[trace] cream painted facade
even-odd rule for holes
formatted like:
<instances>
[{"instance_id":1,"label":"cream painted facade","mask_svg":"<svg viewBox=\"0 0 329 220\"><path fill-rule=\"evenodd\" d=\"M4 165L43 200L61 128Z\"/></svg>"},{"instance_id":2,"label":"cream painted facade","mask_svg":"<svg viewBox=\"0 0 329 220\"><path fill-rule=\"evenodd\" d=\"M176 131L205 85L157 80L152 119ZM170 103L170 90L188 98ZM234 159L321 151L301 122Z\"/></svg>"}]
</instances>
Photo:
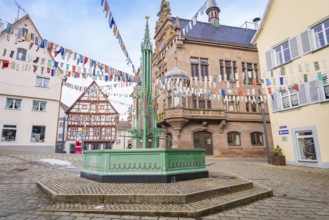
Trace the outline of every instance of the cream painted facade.
<instances>
[{"instance_id":1,"label":"cream painted facade","mask_svg":"<svg viewBox=\"0 0 329 220\"><path fill-rule=\"evenodd\" d=\"M5 30L0 34L0 58L2 61L0 67L0 127L1 131L0 148L45 151L55 152L58 118L61 93L61 85L62 81L61 77L52 77L46 72L48 60L55 61L46 48L37 50L36 44L32 44L30 49L31 42L19 42L15 45L15 33L17 33L17 28L24 28L28 30L28 33L33 33L35 38L41 39L41 36L28 15L22 18L13 24L14 34L10 34L10 38L7 42ZM3 68L5 62L9 62L8 68ZM18 58L18 52L22 52L22 57ZM43 74L40 73L43 66L45 68ZM39 68L34 73L34 66ZM38 56L39 59L37 63L34 62ZM41 62L44 58L44 63Z\"/></svg>"},{"instance_id":2,"label":"cream painted facade","mask_svg":"<svg viewBox=\"0 0 329 220\"><path fill-rule=\"evenodd\" d=\"M272 100L270 106L270 114L274 146L278 145L282 148L288 164L329 168L328 128L329 120L329 87L328 83L329 67L329 0L308 1L292 0L270 0L264 16L262 25L251 42L258 46L260 64L265 82L264 86L268 94L268 99ZM269 87L273 91L270 95Z\"/></svg>"}]
</instances>

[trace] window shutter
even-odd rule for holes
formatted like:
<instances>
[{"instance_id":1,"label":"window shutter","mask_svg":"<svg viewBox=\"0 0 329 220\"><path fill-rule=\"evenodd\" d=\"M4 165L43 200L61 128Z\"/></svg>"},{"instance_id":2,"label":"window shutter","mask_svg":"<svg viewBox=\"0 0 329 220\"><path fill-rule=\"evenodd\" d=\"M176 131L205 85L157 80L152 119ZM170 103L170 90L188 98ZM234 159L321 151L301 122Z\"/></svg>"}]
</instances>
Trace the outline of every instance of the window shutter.
<instances>
[{"instance_id":1,"label":"window shutter","mask_svg":"<svg viewBox=\"0 0 329 220\"><path fill-rule=\"evenodd\" d=\"M299 57L300 54L299 51L297 37L295 37L291 39L290 38L289 42L291 54L291 59L295 59L295 58Z\"/></svg>"},{"instance_id":2,"label":"window shutter","mask_svg":"<svg viewBox=\"0 0 329 220\"><path fill-rule=\"evenodd\" d=\"M278 98L278 93L274 93L273 95L274 97L274 101L273 98L271 99L272 103L272 111L274 112L279 110L278 105L278 100L279 96Z\"/></svg>"},{"instance_id":3,"label":"window shutter","mask_svg":"<svg viewBox=\"0 0 329 220\"><path fill-rule=\"evenodd\" d=\"M305 54L311 51L311 46L310 37L307 29L306 31L301 34L301 38L303 51L303 54Z\"/></svg>"},{"instance_id":4,"label":"window shutter","mask_svg":"<svg viewBox=\"0 0 329 220\"><path fill-rule=\"evenodd\" d=\"M267 70L268 70L272 69L274 65L273 64L272 55L272 51L270 50L266 52L265 57L266 55L266 60Z\"/></svg>"},{"instance_id":5,"label":"window shutter","mask_svg":"<svg viewBox=\"0 0 329 220\"><path fill-rule=\"evenodd\" d=\"M301 84L300 86L299 84L299 89L298 93L300 105L308 104L307 103L307 98L305 84Z\"/></svg>"},{"instance_id":6,"label":"window shutter","mask_svg":"<svg viewBox=\"0 0 329 220\"><path fill-rule=\"evenodd\" d=\"M310 80L309 85L310 85L309 90L311 101L311 102L315 102L319 101L320 97L319 98L318 87L318 82L315 80L311 81Z\"/></svg>"}]
</instances>

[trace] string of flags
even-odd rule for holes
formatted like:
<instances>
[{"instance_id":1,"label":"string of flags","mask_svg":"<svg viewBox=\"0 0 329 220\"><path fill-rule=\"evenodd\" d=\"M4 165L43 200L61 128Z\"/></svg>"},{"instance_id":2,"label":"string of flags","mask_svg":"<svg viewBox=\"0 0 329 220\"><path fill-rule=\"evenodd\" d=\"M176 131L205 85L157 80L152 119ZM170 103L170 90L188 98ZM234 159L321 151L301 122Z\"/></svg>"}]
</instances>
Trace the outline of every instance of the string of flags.
<instances>
[{"instance_id":1,"label":"string of flags","mask_svg":"<svg viewBox=\"0 0 329 220\"><path fill-rule=\"evenodd\" d=\"M197 23L197 21L198 15L202 16L205 13L209 6L210 6L216 2L212 0L206 0L205 2L197 12L192 18L186 25L186 26L182 28L182 34L185 35L191 30L193 29L193 25L194 27ZM218 23L217 21L212 24L216 27L219 27L219 22Z\"/></svg>"},{"instance_id":2,"label":"string of flags","mask_svg":"<svg viewBox=\"0 0 329 220\"><path fill-rule=\"evenodd\" d=\"M278 91L282 93L286 92L286 88L291 92L300 90L300 85L305 83L312 82L317 82L323 85L325 80L327 80L329 72L328 65L328 60L324 60L320 61L315 61L312 63L306 63L294 65L284 66L275 70L272 69L268 74L265 70L262 78L265 78L264 85L267 89L268 94L271 95L273 101L276 97L274 93ZM310 67L313 66L313 69Z\"/></svg>"},{"instance_id":3,"label":"string of flags","mask_svg":"<svg viewBox=\"0 0 329 220\"><path fill-rule=\"evenodd\" d=\"M210 76L204 80L197 78L197 77L191 80L187 80L183 78L165 79L157 79L155 82L155 96L162 94L168 97L172 96L175 97L184 96L182 97L190 96L194 96L201 97L208 100L214 100L226 102L236 101L237 102L241 101L242 102L266 102L267 98L266 97L261 89L255 88L242 89L242 87L236 87L238 80L234 86L233 82L227 81L221 81L214 80L215 77Z\"/></svg>"},{"instance_id":4,"label":"string of flags","mask_svg":"<svg viewBox=\"0 0 329 220\"><path fill-rule=\"evenodd\" d=\"M134 85L135 84L130 82L128 83L120 83L112 85L98 86L103 90L110 90L118 88L122 88L129 87ZM87 86L83 86L72 84L73 83L64 82L63 85L64 86L71 89L74 89L81 92L82 91L86 92L88 88Z\"/></svg>"},{"instance_id":5,"label":"string of flags","mask_svg":"<svg viewBox=\"0 0 329 220\"><path fill-rule=\"evenodd\" d=\"M135 76L137 72L135 68L129 55L125 45L123 41L119 30L115 21L109 5L107 1L108 0L101 0L101 6L103 6L103 12L105 12L105 17L108 18L108 23L110 28L113 29L113 33L114 35L117 39L121 49L125 56L127 65L129 66L130 65L132 66L132 70Z\"/></svg>"},{"instance_id":6,"label":"string of flags","mask_svg":"<svg viewBox=\"0 0 329 220\"><path fill-rule=\"evenodd\" d=\"M53 42L39 38L37 34L30 32L26 27L16 27L12 24L7 22L7 26L5 30L6 38L9 42L13 36L13 44L28 43L28 51L20 50L15 51L7 48L0 48L3 49L2 54L4 58L7 56L9 58L16 59L14 62L9 59L0 59L0 66L2 69L7 68L15 69L18 71L32 71L37 74L43 74L47 73L53 76L63 74L68 77L80 78L95 77L100 80L109 81L118 81L131 82L138 81L138 77L133 76L129 74L109 66L92 59L88 57L73 51ZM32 55L32 50L39 51L39 50L44 52L48 51L59 61L47 60L41 57L30 55L29 51L30 50ZM26 62L26 64L20 64L21 61ZM4 24L3 20L0 24Z\"/></svg>"}]
</instances>

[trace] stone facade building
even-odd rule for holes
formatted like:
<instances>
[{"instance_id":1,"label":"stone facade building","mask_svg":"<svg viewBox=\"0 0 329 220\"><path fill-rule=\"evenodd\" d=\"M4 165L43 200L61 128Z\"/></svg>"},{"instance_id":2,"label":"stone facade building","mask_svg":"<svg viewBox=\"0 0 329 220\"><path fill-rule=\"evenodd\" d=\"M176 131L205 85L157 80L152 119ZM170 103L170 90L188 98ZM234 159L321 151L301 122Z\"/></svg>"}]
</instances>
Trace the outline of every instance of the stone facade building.
<instances>
[{"instance_id":1,"label":"stone facade building","mask_svg":"<svg viewBox=\"0 0 329 220\"><path fill-rule=\"evenodd\" d=\"M160 91L161 95L157 99L158 126L167 129L166 140L160 140L159 147L188 148L206 148L207 155L244 156L265 156L266 152L262 113L262 104L265 104L266 120L270 149L273 149L267 105L261 90L258 55L257 48L249 43L257 31L249 29L221 25L218 27L220 9L212 0L206 11L209 17L209 23L197 22L190 27L189 31L182 34L182 30L192 21L172 16L169 2L163 0L158 15L158 20L156 24L155 43L155 51L153 55L153 81L162 83L164 88L171 87ZM177 86L182 82L189 89L175 93L173 84ZM211 93L217 99L206 97L199 93L200 89ZM226 94L221 94L223 89Z\"/></svg>"}]
</instances>

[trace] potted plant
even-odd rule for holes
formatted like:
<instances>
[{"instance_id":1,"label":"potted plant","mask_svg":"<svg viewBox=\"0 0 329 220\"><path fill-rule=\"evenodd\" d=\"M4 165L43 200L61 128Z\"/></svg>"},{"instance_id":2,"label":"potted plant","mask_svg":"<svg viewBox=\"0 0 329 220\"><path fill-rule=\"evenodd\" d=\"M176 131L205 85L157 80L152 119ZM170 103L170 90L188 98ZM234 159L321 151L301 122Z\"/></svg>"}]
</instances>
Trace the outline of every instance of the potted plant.
<instances>
[{"instance_id":1,"label":"potted plant","mask_svg":"<svg viewBox=\"0 0 329 220\"><path fill-rule=\"evenodd\" d=\"M283 154L282 147L281 149L279 145L277 145L277 146L274 150L273 155L271 157L272 165L281 166L286 165L285 156Z\"/></svg>"}]
</instances>

